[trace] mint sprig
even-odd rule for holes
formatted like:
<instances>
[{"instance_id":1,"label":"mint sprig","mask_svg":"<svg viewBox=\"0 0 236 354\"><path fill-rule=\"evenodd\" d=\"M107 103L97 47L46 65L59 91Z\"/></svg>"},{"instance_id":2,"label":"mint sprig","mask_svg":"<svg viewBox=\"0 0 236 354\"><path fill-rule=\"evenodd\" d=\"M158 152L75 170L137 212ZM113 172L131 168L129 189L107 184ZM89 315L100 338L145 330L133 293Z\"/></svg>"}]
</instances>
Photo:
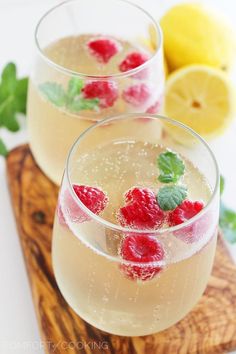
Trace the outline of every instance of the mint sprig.
<instances>
[{"instance_id":1,"label":"mint sprig","mask_svg":"<svg viewBox=\"0 0 236 354\"><path fill-rule=\"evenodd\" d=\"M97 110L99 106L99 99L95 98L96 99L86 99L82 97L82 90L84 86L83 80L79 78L74 77L69 80L68 85L66 91L61 84L53 82L46 82L38 86L45 98L46 98L51 102L58 107L63 107L74 113L84 110Z\"/></svg>"},{"instance_id":2,"label":"mint sprig","mask_svg":"<svg viewBox=\"0 0 236 354\"><path fill-rule=\"evenodd\" d=\"M73 100L73 102L71 102L69 108L71 112L77 113L78 111L85 110L92 110L96 109L99 103L99 99L95 98L96 99L88 99L80 98L77 100Z\"/></svg>"},{"instance_id":3,"label":"mint sprig","mask_svg":"<svg viewBox=\"0 0 236 354\"><path fill-rule=\"evenodd\" d=\"M12 132L17 132L20 128L17 118L17 113L21 113L25 114L26 112L27 91L28 85L28 78L24 78L20 79L17 78L17 71L15 63L8 63L4 68L2 72L0 84L0 126L5 128ZM7 148L2 139L0 141L0 155L5 156L7 155Z\"/></svg>"},{"instance_id":4,"label":"mint sprig","mask_svg":"<svg viewBox=\"0 0 236 354\"><path fill-rule=\"evenodd\" d=\"M162 153L158 156L157 163L160 173L158 180L163 183L176 183L184 173L185 169L185 166L183 161L176 153L169 151L165 151L167 152Z\"/></svg>"},{"instance_id":5,"label":"mint sprig","mask_svg":"<svg viewBox=\"0 0 236 354\"><path fill-rule=\"evenodd\" d=\"M80 94L84 85L83 80L75 77L71 79L70 79L68 84L67 93L67 99L69 100L71 99L72 101L75 97L75 96Z\"/></svg>"},{"instance_id":6,"label":"mint sprig","mask_svg":"<svg viewBox=\"0 0 236 354\"><path fill-rule=\"evenodd\" d=\"M220 226L226 239L231 243L236 243L236 213L232 209L228 208L221 202L220 209Z\"/></svg>"},{"instance_id":7,"label":"mint sprig","mask_svg":"<svg viewBox=\"0 0 236 354\"><path fill-rule=\"evenodd\" d=\"M220 179L220 195L222 195L224 191L225 184L225 180L223 176L221 174Z\"/></svg>"},{"instance_id":8,"label":"mint sprig","mask_svg":"<svg viewBox=\"0 0 236 354\"><path fill-rule=\"evenodd\" d=\"M8 153L7 147L6 146L2 139L0 137L0 155L6 157Z\"/></svg>"},{"instance_id":9,"label":"mint sprig","mask_svg":"<svg viewBox=\"0 0 236 354\"><path fill-rule=\"evenodd\" d=\"M230 243L236 243L236 212L233 210L227 207L221 200L220 205L220 218L219 223L225 237ZM220 178L220 194L222 195L224 191L225 181L224 177L222 175Z\"/></svg>"},{"instance_id":10,"label":"mint sprig","mask_svg":"<svg viewBox=\"0 0 236 354\"><path fill-rule=\"evenodd\" d=\"M185 186L179 185L173 185L169 186L165 186L160 188L157 195L157 201L161 209L165 211L173 210L179 205L180 205L187 196L187 189Z\"/></svg>"},{"instance_id":11,"label":"mint sprig","mask_svg":"<svg viewBox=\"0 0 236 354\"><path fill-rule=\"evenodd\" d=\"M55 105L59 107L63 107L66 103L66 95L64 90L62 86L56 83L52 82L47 82L45 83L40 85L39 87L41 91L47 99Z\"/></svg>"}]
</instances>

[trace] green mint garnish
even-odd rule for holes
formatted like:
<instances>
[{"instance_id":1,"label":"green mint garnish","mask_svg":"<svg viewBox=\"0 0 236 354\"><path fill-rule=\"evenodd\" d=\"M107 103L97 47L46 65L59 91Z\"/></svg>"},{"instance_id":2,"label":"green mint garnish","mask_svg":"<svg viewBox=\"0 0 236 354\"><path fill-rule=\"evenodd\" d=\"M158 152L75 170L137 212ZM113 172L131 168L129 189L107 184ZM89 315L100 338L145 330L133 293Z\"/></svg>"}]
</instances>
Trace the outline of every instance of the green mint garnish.
<instances>
[{"instance_id":1,"label":"green mint garnish","mask_svg":"<svg viewBox=\"0 0 236 354\"><path fill-rule=\"evenodd\" d=\"M0 155L6 157L8 153L7 147L6 146L1 138L0 139Z\"/></svg>"},{"instance_id":2,"label":"green mint garnish","mask_svg":"<svg viewBox=\"0 0 236 354\"><path fill-rule=\"evenodd\" d=\"M74 113L76 113L82 110L94 110L98 109L99 103L99 99L86 99L81 96L82 89L84 85L83 79L78 78L74 77L69 80L67 90L64 89L62 85L52 82L47 82L39 86L39 89L48 100L58 107L63 107L69 110Z\"/></svg>"},{"instance_id":3,"label":"green mint garnish","mask_svg":"<svg viewBox=\"0 0 236 354\"><path fill-rule=\"evenodd\" d=\"M229 208L221 201L220 204L220 218L219 223L225 237L230 243L236 243L236 212ZM220 179L220 194L222 195L224 191L225 181L224 177L221 174Z\"/></svg>"},{"instance_id":4,"label":"green mint garnish","mask_svg":"<svg viewBox=\"0 0 236 354\"><path fill-rule=\"evenodd\" d=\"M2 72L0 83L0 128L3 127L7 129L12 132L17 132L20 128L17 118L17 113L21 113L25 114L26 112L27 91L28 85L28 78L17 79L17 74L16 65L13 63L8 63L4 68ZM7 148L2 139L0 139L0 155L6 157L8 152Z\"/></svg>"},{"instance_id":5,"label":"green mint garnish","mask_svg":"<svg viewBox=\"0 0 236 354\"><path fill-rule=\"evenodd\" d=\"M76 78L75 77L71 79L70 80L68 84L67 94L67 98L71 99L72 101L75 97L75 96L80 94L82 90L84 84L82 79Z\"/></svg>"},{"instance_id":6,"label":"green mint garnish","mask_svg":"<svg viewBox=\"0 0 236 354\"><path fill-rule=\"evenodd\" d=\"M0 87L0 127L4 127L13 132L19 131L20 127L16 115L17 113L21 113L25 114L26 110L26 102L27 94L28 78L18 79L17 80L16 64L10 63L5 66L2 73Z\"/></svg>"},{"instance_id":7,"label":"green mint garnish","mask_svg":"<svg viewBox=\"0 0 236 354\"><path fill-rule=\"evenodd\" d=\"M81 110L94 110L98 107L99 101L99 99L87 99L81 98L79 99L74 101L70 103L69 108L71 111L76 113L77 112Z\"/></svg>"},{"instance_id":8,"label":"green mint garnish","mask_svg":"<svg viewBox=\"0 0 236 354\"><path fill-rule=\"evenodd\" d=\"M222 195L224 191L225 181L224 177L221 175L220 178L220 195Z\"/></svg>"},{"instance_id":9,"label":"green mint garnish","mask_svg":"<svg viewBox=\"0 0 236 354\"><path fill-rule=\"evenodd\" d=\"M66 94L62 86L59 84L52 82L47 82L45 83L40 85L39 88L46 98L55 105L59 107L62 107L66 105L66 101L67 99Z\"/></svg>"},{"instance_id":10,"label":"green mint garnish","mask_svg":"<svg viewBox=\"0 0 236 354\"><path fill-rule=\"evenodd\" d=\"M220 211L220 226L226 239L231 243L235 243L236 241L236 214L233 210L228 208L221 202Z\"/></svg>"},{"instance_id":11,"label":"green mint garnish","mask_svg":"<svg viewBox=\"0 0 236 354\"><path fill-rule=\"evenodd\" d=\"M157 201L161 209L165 211L172 210L174 210L177 206L181 204L183 200L187 197L187 189L185 186L177 185L173 185L169 186L165 186L159 189L157 196Z\"/></svg>"},{"instance_id":12,"label":"green mint garnish","mask_svg":"<svg viewBox=\"0 0 236 354\"><path fill-rule=\"evenodd\" d=\"M157 162L160 173L158 180L163 183L176 183L179 179L184 173L185 169L185 166L183 161L176 153L169 151L165 151L167 152L161 153L158 157Z\"/></svg>"}]
</instances>

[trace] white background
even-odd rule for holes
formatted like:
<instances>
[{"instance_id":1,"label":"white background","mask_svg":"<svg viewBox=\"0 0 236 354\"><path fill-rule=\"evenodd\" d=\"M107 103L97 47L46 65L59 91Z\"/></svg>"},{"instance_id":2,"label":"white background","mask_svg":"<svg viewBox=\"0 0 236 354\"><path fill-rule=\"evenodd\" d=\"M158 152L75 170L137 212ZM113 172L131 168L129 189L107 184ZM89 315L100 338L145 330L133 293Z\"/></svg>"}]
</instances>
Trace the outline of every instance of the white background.
<instances>
[{"instance_id":1,"label":"white background","mask_svg":"<svg viewBox=\"0 0 236 354\"><path fill-rule=\"evenodd\" d=\"M0 353L9 354L44 353L40 346L40 338L27 277L14 220L11 208L5 173L5 161L0 157L0 282L1 286L0 295ZM0 71L9 60L17 63L20 75L28 75L33 58L34 50L34 43L33 36L35 25L42 14L54 4L58 3L58 0L0 0ZM236 145L236 119L235 122L223 137L210 144L218 160L222 174L226 177L226 188L224 200L230 206L236 210L236 165L235 161ZM161 16L166 7L177 1L171 0L132 0L151 12L155 18ZM206 0L202 3L210 3L217 7L225 14L231 18L232 22L236 22L236 2L232 0ZM10 134L4 131L0 133L10 148L28 140L25 129L17 134ZM230 250L236 259L236 246L230 246Z\"/></svg>"}]
</instances>

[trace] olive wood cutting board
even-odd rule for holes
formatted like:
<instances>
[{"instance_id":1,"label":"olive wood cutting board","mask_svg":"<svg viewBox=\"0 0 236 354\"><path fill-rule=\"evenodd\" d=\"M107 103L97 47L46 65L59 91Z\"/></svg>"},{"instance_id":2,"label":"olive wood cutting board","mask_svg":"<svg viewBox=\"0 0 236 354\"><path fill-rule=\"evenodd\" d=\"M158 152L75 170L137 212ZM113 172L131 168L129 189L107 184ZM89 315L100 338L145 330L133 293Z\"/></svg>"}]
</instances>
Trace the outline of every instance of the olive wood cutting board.
<instances>
[{"instance_id":1,"label":"olive wood cutting board","mask_svg":"<svg viewBox=\"0 0 236 354\"><path fill-rule=\"evenodd\" d=\"M46 353L73 353L136 354L183 354L190 353L209 354L226 353L236 348L236 267L229 255L221 238L219 237L214 267L207 289L197 306L181 321L169 329L157 334L141 337L122 337L105 333L88 324L76 315L74 311L68 306L61 295L54 278L51 260L51 243L53 220L57 200L58 188L40 170L36 164L27 145L23 145L10 152L7 159L7 173L10 192L21 244L32 292L32 294L43 343Z\"/></svg>"}]
</instances>

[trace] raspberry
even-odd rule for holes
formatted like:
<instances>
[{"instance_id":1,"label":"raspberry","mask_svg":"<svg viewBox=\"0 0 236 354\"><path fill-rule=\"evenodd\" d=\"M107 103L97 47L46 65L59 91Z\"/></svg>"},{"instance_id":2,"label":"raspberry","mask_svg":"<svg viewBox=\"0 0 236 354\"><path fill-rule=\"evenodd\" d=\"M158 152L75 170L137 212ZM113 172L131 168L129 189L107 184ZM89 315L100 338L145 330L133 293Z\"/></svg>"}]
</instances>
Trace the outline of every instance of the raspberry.
<instances>
[{"instance_id":1,"label":"raspberry","mask_svg":"<svg viewBox=\"0 0 236 354\"><path fill-rule=\"evenodd\" d=\"M141 188L135 187L128 191L125 195L125 199L126 205L120 208L117 215L118 219L122 226L143 229L154 229L160 227L164 223L165 215L158 205L155 194L148 188Z\"/></svg>"},{"instance_id":2,"label":"raspberry","mask_svg":"<svg viewBox=\"0 0 236 354\"><path fill-rule=\"evenodd\" d=\"M95 56L99 62L103 63L107 63L111 58L119 52L119 45L113 40L105 38L98 38L100 39L96 39L89 41L88 45L91 55Z\"/></svg>"},{"instance_id":3,"label":"raspberry","mask_svg":"<svg viewBox=\"0 0 236 354\"><path fill-rule=\"evenodd\" d=\"M152 262L159 261L163 260L164 256L164 251L160 243L153 236L142 234L133 234L126 236L122 243L120 252L123 259L127 261L142 263L147 263ZM147 280L151 280L154 276L162 270L162 266L152 265L144 265L122 264L121 269L128 278L134 280L138 279L143 281Z\"/></svg>"},{"instance_id":4,"label":"raspberry","mask_svg":"<svg viewBox=\"0 0 236 354\"><path fill-rule=\"evenodd\" d=\"M177 207L171 212L169 214L169 221L171 226L172 226L178 225L185 222L193 217L197 214L203 209L204 205L202 202L198 201L193 202L189 200L185 200Z\"/></svg>"},{"instance_id":5,"label":"raspberry","mask_svg":"<svg viewBox=\"0 0 236 354\"><path fill-rule=\"evenodd\" d=\"M143 105L147 102L151 95L150 89L149 88L146 84L142 83L143 84L137 84L130 86L126 89L123 92L122 96L125 101L130 104L136 107L142 106Z\"/></svg>"},{"instance_id":6,"label":"raspberry","mask_svg":"<svg viewBox=\"0 0 236 354\"><path fill-rule=\"evenodd\" d=\"M100 108L105 108L113 106L114 102L117 100L118 96L118 91L117 86L115 82L109 81L91 81L87 83L83 89L83 92L84 98L90 99L97 98L99 99L99 104Z\"/></svg>"},{"instance_id":7,"label":"raspberry","mask_svg":"<svg viewBox=\"0 0 236 354\"><path fill-rule=\"evenodd\" d=\"M92 212L97 215L101 213L105 208L108 202L108 198L104 192L100 189L95 187L73 184L73 188L77 196L84 205ZM65 193L65 200L64 202L66 207L65 208L72 222L80 222L89 221L90 217L84 212L76 202L67 190Z\"/></svg>"},{"instance_id":8,"label":"raspberry","mask_svg":"<svg viewBox=\"0 0 236 354\"><path fill-rule=\"evenodd\" d=\"M125 72L127 71L135 68L138 67L144 63L149 59L147 55L143 53L139 52L133 52L129 54L128 54L124 60L120 63L119 68L121 72Z\"/></svg>"},{"instance_id":9,"label":"raspberry","mask_svg":"<svg viewBox=\"0 0 236 354\"><path fill-rule=\"evenodd\" d=\"M158 100L146 110L146 113L154 114L159 112L162 104L162 99L163 101L162 97Z\"/></svg>"},{"instance_id":10,"label":"raspberry","mask_svg":"<svg viewBox=\"0 0 236 354\"><path fill-rule=\"evenodd\" d=\"M184 200L178 207L169 213L168 221L170 226L175 226L183 223L190 219L196 215L204 208L204 204L200 201L196 201ZM201 236L203 232L202 224L202 220L198 220L190 225L185 227L182 229L174 232L175 236L187 243L192 243L198 241Z\"/></svg>"}]
</instances>

